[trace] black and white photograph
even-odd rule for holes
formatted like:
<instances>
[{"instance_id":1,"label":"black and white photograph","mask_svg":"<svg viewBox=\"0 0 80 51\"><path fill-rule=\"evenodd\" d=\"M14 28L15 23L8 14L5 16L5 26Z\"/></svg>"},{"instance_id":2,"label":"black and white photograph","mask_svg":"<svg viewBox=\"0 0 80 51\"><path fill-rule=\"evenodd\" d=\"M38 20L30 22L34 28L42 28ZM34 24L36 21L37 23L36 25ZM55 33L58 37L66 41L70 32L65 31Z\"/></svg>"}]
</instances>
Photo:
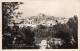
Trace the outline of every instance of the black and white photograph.
<instances>
[{"instance_id":1,"label":"black and white photograph","mask_svg":"<svg viewBox=\"0 0 80 51\"><path fill-rule=\"evenodd\" d=\"M2 12L2 49L78 49L78 21L79 13L78 15L79 11L77 10L79 10L79 6L78 6L80 3L76 0L51 0L53 1L45 0L46 1L42 0L37 0L39 1L35 0L37 1L33 1L19 2L1 2Z\"/></svg>"}]
</instances>

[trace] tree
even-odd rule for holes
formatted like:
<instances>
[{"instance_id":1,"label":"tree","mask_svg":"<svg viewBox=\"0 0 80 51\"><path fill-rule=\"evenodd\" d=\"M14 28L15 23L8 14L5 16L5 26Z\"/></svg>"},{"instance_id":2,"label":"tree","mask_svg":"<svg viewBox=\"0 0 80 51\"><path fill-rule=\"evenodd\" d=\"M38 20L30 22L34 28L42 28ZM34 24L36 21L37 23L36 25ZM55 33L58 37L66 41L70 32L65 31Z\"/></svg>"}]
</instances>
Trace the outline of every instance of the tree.
<instances>
[{"instance_id":1,"label":"tree","mask_svg":"<svg viewBox=\"0 0 80 51\"><path fill-rule=\"evenodd\" d=\"M9 26L8 25L11 21L10 22L11 18L15 17L11 15L13 14L14 15L13 11L14 11L20 7L17 7L21 4L24 4L21 2L2 2L2 24L3 34L5 30L4 31L5 27Z\"/></svg>"},{"instance_id":2,"label":"tree","mask_svg":"<svg viewBox=\"0 0 80 51\"><path fill-rule=\"evenodd\" d=\"M67 24L62 24L58 23L58 24L54 26L54 28L56 32L56 33L52 36L56 38L61 38L61 40L62 40L66 43L63 43L64 46L57 47L59 48L63 47L64 48L69 48L69 44L71 47L70 43L71 39L71 33L69 28Z\"/></svg>"},{"instance_id":3,"label":"tree","mask_svg":"<svg viewBox=\"0 0 80 51\"><path fill-rule=\"evenodd\" d=\"M77 35L78 37L78 17L75 15L74 17L69 19L67 23L69 27L72 31L73 36L75 39L75 37L78 38ZM76 39L76 40L77 40L78 39Z\"/></svg>"},{"instance_id":4,"label":"tree","mask_svg":"<svg viewBox=\"0 0 80 51\"><path fill-rule=\"evenodd\" d=\"M34 37L35 35L31 28L32 27L24 27L18 32L20 32L20 36L21 35L23 40L27 47L25 48L33 48L30 46L34 46L34 41L35 41Z\"/></svg>"},{"instance_id":5,"label":"tree","mask_svg":"<svg viewBox=\"0 0 80 51\"><path fill-rule=\"evenodd\" d=\"M2 2L2 33L3 37L1 37L5 39L2 39L3 43L2 45L5 50L5 46L7 48L11 48L12 43L13 39L12 35L11 37L12 31L11 27L8 26L9 23L10 25L11 19L12 18L14 18L14 13L13 12L20 7L17 7L21 4L24 4L21 2ZM10 45L9 46L9 44L10 44Z\"/></svg>"},{"instance_id":6,"label":"tree","mask_svg":"<svg viewBox=\"0 0 80 51\"><path fill-rule=\"evenodd\" d=\"M72 36L75 41L74 45L73 43L73 48L78 48L78 19L77 15L74 15L74 17L69 18L68 22L67 23L67 24L69 27L71 31Z\"/></svg>"}]
</instances>

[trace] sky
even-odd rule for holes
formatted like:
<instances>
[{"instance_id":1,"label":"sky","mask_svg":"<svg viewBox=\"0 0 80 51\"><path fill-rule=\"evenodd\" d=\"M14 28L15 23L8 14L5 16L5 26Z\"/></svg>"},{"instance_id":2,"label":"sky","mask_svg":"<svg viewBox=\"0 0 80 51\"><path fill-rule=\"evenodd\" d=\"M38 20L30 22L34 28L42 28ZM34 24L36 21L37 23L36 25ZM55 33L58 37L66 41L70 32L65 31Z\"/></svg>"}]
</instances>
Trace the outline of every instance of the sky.
<instances>
[{"instance_id":1,"label":"sky","mask_svg":"<svg viewBox=\"0 0 80 51\"><path fill-rule=\"evenodd\" d=\"M26 18L25 17L35 16L40 13L42 13L50 16L61 17L73 17L75 15L80 16L79 14L80 10L80 2L77 0L38 0L30 1L32 0L28 0L23 3L25 4L20 5L20 8L16 11L22 12L23 12L23 13L22 17Z\"/></svg>"}]
</instances>

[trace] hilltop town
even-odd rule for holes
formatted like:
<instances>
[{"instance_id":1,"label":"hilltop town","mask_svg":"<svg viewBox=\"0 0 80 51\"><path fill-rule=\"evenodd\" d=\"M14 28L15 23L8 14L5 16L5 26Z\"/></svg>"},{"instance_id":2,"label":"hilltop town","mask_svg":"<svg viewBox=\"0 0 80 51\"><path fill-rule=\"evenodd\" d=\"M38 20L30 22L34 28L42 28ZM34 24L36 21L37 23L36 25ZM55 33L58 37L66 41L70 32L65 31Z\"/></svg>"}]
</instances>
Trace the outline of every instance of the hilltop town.
<instances>
[{"instance_id":1,"label":"hilltop town","mask_svg":"<svg viewBox=\"0 0 80 51\"><path fill-rule=\"evenodd\" d=\"M15 24L18 25L20 27L26 26L27 27L27 26L36 27L37 25L52 26L52 25L56 25L58 23L64 24L67 23L68 20L67 18L63 18L63 17L54 17L54 16L47 16L47 15L40 13L38 15L35 16L27 17L26 18L21 18L20 16L19 18L15 18L15 19L14 18L11 20L11 23L9 24L9 26L13 26ZM21 18L21 19L20 19Z\"/></svg>"}]
</instances>

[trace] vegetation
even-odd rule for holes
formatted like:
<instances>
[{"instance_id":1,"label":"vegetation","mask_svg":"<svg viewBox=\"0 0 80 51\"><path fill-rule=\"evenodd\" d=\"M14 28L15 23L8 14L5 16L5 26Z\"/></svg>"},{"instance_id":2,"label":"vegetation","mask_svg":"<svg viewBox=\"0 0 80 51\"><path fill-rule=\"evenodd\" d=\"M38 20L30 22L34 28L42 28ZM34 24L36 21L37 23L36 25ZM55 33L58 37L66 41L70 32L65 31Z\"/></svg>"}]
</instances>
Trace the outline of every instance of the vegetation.
<instances>
[{"instance_id":1,"label":"vegetation","mask_svg":"<svg viewBox=\"0 0 80 51\"><path fill-rule=\"evenodd\" d=\"M29 27L25 27L25 26L21 28L15 24L14 25L13 27L8 26L9 22L10 22L11 16L9 15L13 14L13 11L17 9L19 9L15 7L19 5L19 3L17 2L7 3L3 2L2 5L2 12L3 10L2 15L2 21L3 19L2 23L3 21L2 28L3 29L2 33L3 37L2 35L2 48L5 49L11 49L12 48L17 49L21 48L26 49L30 49L34 48L32 49L36 48L37 49L41 47L38 45L36 45L42 41L42 40L46 39L47 40L49 45L51 46L46 48L53 48L51 49L55 48L56 50L56 48L61 49L77 49L78 47L78 17L76 15L73 17L69 18L68 22L64 24L58 23L58 21L55 22L58 24L48 27L49 26L39 25L35 28ZM17 44L18 47L13 47ZM60 43L56 43L57 40L57 42L60 41ZM22 44L22 45L20 48L19 45ZM22 4L21 2L20 4Z\"/></svg>"}]
</instances>

